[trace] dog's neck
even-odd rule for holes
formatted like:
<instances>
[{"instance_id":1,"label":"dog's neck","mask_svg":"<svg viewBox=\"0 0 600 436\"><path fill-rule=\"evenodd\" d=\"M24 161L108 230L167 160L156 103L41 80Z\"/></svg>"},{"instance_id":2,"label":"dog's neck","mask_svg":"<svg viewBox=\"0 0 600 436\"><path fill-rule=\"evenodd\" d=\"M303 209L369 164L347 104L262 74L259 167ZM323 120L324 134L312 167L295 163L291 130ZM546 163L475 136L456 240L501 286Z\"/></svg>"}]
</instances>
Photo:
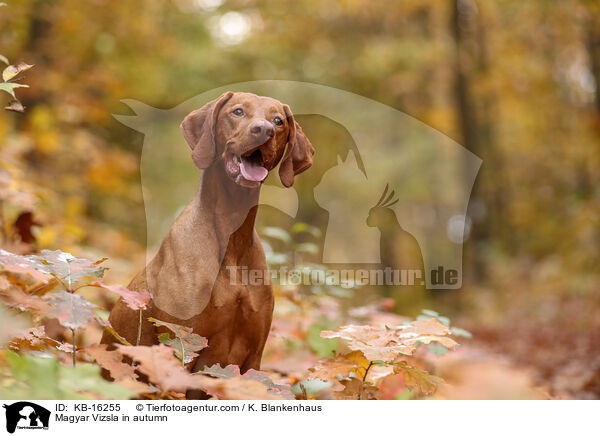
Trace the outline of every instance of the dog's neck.
<instances>
[{"instance_id":1,"label":"dog's neck","mask_svg":"<svg viewBox=\"0 0 600 436\"><path fill-rule=\"evenodd\" d=\"M201 313L208 304L215 281L223 265L237 265L245 261L254 241L254 227L258 206L259 188L250 189L239 186L225 174L222 162L218 161L204 171L200 184L192 200L177 219L153 260L149 264L146 269L147 288L154 296L154 302L157 307L175 318L185 320Z\"/></svg>"},{"instance_id":2,"label":"dog's neck","mask_svg":"<svg viewBox=\"0 0 600 436\"><path fill-rule=\"evenodd\" d=\"M254 230L254 226L257 213L260 188L249 188L243 187L234 182L224 171L222 162L218 161L205 170L197 192L194 199L194 208L199 212L197 218L201 220L200 227L206 229L212 227L216 234L221 249L225 249L229 241L234 243L239 247L243 247L251 243Z\"/></svg>"}]
</instances>

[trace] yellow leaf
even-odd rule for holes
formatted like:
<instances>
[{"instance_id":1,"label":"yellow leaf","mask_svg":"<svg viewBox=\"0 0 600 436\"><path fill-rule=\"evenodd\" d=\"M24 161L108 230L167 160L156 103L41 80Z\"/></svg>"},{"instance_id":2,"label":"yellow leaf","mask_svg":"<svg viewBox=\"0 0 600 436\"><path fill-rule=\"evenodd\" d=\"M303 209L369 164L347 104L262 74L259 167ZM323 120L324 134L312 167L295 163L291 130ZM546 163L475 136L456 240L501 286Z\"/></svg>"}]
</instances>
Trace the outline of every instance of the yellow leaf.
<instances>
[{"instance_id":1,"label":"yellow leaf","mask_svg":"<svg viewBox=\"0 0 600 436\"><path fill-rule=\"evenodd\" d=\"M10 65L3 70L2 76L4 81L6 82L20 74L20 73L30 69L35 65L30 65L22 62L17 65Z\"/></svg>"}]
</instances>

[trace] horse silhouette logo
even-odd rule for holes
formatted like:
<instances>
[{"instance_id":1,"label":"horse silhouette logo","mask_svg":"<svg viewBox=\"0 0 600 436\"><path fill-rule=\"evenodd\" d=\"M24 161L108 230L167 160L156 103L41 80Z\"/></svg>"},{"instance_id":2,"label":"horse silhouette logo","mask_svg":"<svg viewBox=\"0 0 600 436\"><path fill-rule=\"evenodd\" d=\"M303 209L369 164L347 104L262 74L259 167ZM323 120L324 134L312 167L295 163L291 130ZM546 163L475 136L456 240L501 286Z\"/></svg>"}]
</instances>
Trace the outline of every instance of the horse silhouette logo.
<instances>
[{"instance_id":1,"label":"horse silhouette logo","mask_svg":"<svg viewBox=\"0 0 600 436\"><path fill-rule=\"evenodd\" d=\"M34 403L25 401L21 401L8 405L4 405L6 417L6 428L8 433L14 433L17 428L22 429L48 429L51 412L45 408Z\"/></svg>"}]
</instances>

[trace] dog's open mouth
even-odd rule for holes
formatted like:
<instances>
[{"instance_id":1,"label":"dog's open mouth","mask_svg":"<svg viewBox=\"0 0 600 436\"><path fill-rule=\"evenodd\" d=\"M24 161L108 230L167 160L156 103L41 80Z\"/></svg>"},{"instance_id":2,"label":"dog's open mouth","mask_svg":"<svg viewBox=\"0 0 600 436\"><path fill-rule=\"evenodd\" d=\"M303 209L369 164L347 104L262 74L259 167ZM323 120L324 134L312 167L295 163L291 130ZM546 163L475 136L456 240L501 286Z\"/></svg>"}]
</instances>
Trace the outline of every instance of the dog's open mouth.
<instances>
[{"instance_id":1,"label":"dog's open mouth","mask_svg":"<svg viewBox=\"0 0 600 436\"><path fill-rule=\"evenodd\" d=\"M241 156L242 157L236 156L235 157L240 165L240 171L244 178L250 181L254 181L259 182L265 179L268 174L268 170L263 167L263 160L262 155L259 149L253 151Z\"/></svg>"},{"instance_id":2,"label":"dog's open mouth","mask_svg":"<svg viewBox=\"0 0 600 436\"><path fill-rule=\"evenodd\" d=\"M228 171L231 176L235 178L236 182L239 183L244 181L251 182L258 184L264 180L268 176L268 171L264 166L263 156L259 148L258 148L241 155L231 153L227 162ZM240 183L245 185L247 183Z\"/></svg>"}]
</instances>

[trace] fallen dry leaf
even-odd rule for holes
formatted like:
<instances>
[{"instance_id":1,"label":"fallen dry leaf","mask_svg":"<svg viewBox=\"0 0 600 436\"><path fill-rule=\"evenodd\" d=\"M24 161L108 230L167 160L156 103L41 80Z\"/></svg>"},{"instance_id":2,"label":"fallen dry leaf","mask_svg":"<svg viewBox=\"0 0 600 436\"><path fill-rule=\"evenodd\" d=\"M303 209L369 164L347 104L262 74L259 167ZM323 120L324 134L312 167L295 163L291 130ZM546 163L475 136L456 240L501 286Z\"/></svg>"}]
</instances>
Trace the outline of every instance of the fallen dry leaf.
<instances>
[{"instance_id":1,"label":"fallen dry leaf","mask_svg":"<svg viewBox=\"0 0 600 436\"><path fill-rule=\"evenodd\" d=\"M107 350L107 344L96 344L85 347L85 352L95 359L99 365L109 371L111 376L116 382L125 379L131 379L136 380L137 378L133 367L123 362L123 354L116 350Z\"/></svg>"}]
</instances>

